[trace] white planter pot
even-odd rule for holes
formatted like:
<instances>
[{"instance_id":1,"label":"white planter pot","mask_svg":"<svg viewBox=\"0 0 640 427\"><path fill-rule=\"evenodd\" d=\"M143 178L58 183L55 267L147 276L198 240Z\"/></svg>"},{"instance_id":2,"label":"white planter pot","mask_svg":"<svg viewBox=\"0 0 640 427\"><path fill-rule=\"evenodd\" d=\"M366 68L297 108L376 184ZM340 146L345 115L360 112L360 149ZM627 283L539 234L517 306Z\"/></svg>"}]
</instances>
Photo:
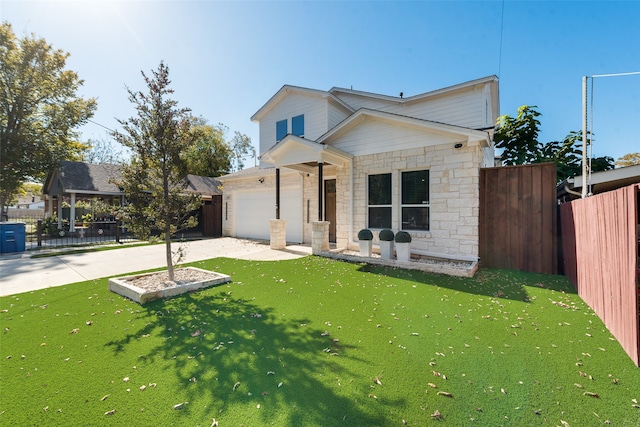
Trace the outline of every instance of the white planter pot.
<instances>
[{"instance_id":1,"label":"white planter pot","mask_svg":"<svg viewBox=\"0 0 640 427\"><path fill-rule=\"evenodd\" d=\"M380 248L381 258L384 259L389 259L387 260L393 259L393 241L380 241Z\"/></svg>"},{"instance_id":2,"label":"white planter pot","mask_svg":"<svg viewBox=\"0 0 640 427\"><path fill-rule=\"evenodd\" d=\"M396 253L398 262L409 262L410 260L410 243L400 243L396 242Z\"/></svg>"},{"instance_id":3,"label":"white planter pot","mask_svg":"<svg viewBox=\"0 0 640 427\"><path fill-rule=\"evenodd\" d=\"M361 256L366 257L371 257L372 247L372 241L370 240L360 240L359 242L360 254Z\"/></svg>"}]
</instances>

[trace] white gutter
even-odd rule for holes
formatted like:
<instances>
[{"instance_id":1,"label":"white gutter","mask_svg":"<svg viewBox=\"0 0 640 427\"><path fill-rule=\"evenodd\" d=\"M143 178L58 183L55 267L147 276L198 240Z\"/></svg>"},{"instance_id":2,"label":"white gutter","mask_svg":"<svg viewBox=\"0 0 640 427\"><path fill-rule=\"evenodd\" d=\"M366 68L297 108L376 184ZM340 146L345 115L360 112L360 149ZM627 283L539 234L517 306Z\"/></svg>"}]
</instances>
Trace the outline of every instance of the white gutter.
<instances>
[{"instance_id":1,"label":"white gutter","mask_svg":"<svg viewBox=\"0 0 640 427\"><path fill-rule=\"evenodd\" d=\"M355 246L355 242L353 240L353 223L354 201L354 172L353 159L349 159L350 171L350 194L349 217L349 234L347 246L351 246L351 245Z\"/></svg>"}]
</instances>

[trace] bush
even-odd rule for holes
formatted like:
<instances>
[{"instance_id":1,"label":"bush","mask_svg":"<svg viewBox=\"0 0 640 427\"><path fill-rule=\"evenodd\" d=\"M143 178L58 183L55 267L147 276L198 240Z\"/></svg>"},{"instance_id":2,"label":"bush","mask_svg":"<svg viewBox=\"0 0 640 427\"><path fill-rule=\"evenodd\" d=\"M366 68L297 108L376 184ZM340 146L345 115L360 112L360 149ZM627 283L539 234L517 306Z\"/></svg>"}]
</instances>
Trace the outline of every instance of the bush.
<instances>
[{"instance_id":1,"label":"bush","mask_svg":"<svg viewBox=\"0 0 640 427\"><path fill-rule=\"evenodd\" d=\"M395 242L398 243L409 243L413 240L412 239L409 233L404 231L398 231L395 235Z\"/></svg>"},{"instance_id":2,"label":"bush","mask_svg":"<svg viewBox=\"0 0 640 427\"><path fill-rule=\"evenodd\" d=\"M394 239L394 234L392 230L388 229L384 229L380 231L379 236L379 240L382 241L393 241Z\"/></svg>"},{"instance_id":3,"label":"bush","mask_svg":"<svg viewBox=\"0 0 640 427\"><path fill-rule=\"evenodd\" d=\"M368 229L363 229L358 232L358 239L361 240L371 240L373 239L373 235L371 231Z\"/></svg>"}]
</instances>

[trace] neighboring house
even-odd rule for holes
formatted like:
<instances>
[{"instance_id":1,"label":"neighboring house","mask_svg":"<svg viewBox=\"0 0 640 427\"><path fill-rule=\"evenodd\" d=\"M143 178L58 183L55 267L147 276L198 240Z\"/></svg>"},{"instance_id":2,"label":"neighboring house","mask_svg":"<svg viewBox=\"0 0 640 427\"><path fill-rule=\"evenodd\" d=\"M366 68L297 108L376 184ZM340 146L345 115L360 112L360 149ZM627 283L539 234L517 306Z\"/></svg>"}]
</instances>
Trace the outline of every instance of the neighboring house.
<instances>
[{"instance_id":1,"label":"neighboring house","mask_svg":"<svg viewBox=\"0 0 640 427\"><path fill-rule=\"evenodd\" d=\"M408 231L413 237L412 252L453 258L474 259L478 258L479 188L480 168L494 165L493 131L499 112L498 77L491 76L409 97L395 97L339 88L325 91L285 85L250 118L259 124L260 166L221 177L224 186L223 235L263 239L270 239L270 220L278 217L286 220L286 241L311 243L313 221L329 221L329 240L339 248L356 248L358 230L366 228L376 231L385 228Z\"/></svg>"},{"instance_id":2,"label":"neighboring house","mask_svg":"<svg viewBox=\"0 0 640 427\"><path fill-rule=\"evenodd\" d=\"M121 177L120 166L112 164L94 164L79 162L63 161L57 170L47 176L43 189L43 197L46 202L45 213L49 216L62 211L62 201L67 201L70 206L69 218L71 232L75 227L75 220L78 216L75 211L76 202L82 199L90 200L95 197L101 198L110 204L121 204L125 202L125 195L116 183ZM185 193L199 194L203 202L200 217L203 227L203 233L207 236L216 236L221 234L221 204L220 200L222 196L221 183L213 178L194 175L187 175ZM60 229L62 226L62 215L57 215Z\"/></svg>"},{"instance_id":3,"label":"neighboring house","mask_svg":"<svg viewBox=\"0 0 640 427\"><path fill-rule=\"evenodd\" d=\"M588 183L589 187L587 192L593 195L614 190L633 184L640 183L640 165L634 165L598 172L592 173ZM584 180L582 175L568 178L561 182L557 186L557 197L560 202L566 202L581 198L582 189Z\"/></svg>"}]
</instances>

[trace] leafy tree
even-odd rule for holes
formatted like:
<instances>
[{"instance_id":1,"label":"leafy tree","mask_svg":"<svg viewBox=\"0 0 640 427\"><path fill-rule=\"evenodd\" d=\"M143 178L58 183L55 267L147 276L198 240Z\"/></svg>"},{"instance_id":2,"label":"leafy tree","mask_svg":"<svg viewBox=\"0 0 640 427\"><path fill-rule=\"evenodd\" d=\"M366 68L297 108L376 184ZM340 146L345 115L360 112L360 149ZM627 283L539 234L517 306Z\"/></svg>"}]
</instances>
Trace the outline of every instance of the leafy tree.
<instances>
[{"instance_id":1,"label":"leafy tree","mask_svg":"<svg viewBox=\"0 0 640 427\"><path fill-rule=\"evenodd\" d=\"M171 236L178 230L194 226L198 223L191 213L201 205L199 195L186 195L183 191L186 186L186 163L182 155L185 150L189 150L195 142L188 108L178 108L177 101L168 98L174 91L170 89L169 68L162 62L150 78L143 72L141 73L148 88L148 93L135 92L128 89L129 97L137 112L137 116L124 120L118 120L122 127L124 133L114 132L115 139L132 150L132 156L130 164L123 166L121 184L128 199L128 203L123 209L123 220L139 237L148 238L155 229L163 232L166 248L166 261L170 281L174 279L174 270L171 246ZM181 254L181 248L175 252Z\"/></svg>"},{"instance_id":2,"label":"leafy tree","mask_svg":"<svg viewBox=\"0 0 640 427\"><path fill-rule=\"evenodd\" d=\"M0 178L0 207L4 208L6 200L17 192L22 182L29 180L40 180L62 160L76 158L85 147L77 141L79 134L74 129L85 123L93 114L96 107L95 98L85 99L75 93L83 83L75 72L64 69L69 55L61 50L54 50L47 42L32 35L17 40L10 24L5 22L0 25L0 160L2 171Z\"/></svg>"},{"instance_id":3,"label":"leafy tree","mask_svg":"<svg viewBox=\"0 0 640 427\"><path fill-rule=\"evenodd\" d=\"M503 149L502 160L505 165L517 165L550 162L556 163L557 173L557 179L561 181L572 176L581 175L582 171L581 143L582 139L582 132L571 131L562 141L552 141L545 143L539 143L538 138L540 122L537 118L541 116L534 106L524 105L518 108L518 113L515 118L505 115L499 117L497 124L498 128L494 136L494 140L498 149ZM608 170L614 168L613 159L607 156L591 158L591 168L592 172ZM591 144L590 134L586 144Z\"/></svg>"},{"instance_id":4,"label":"leafy tree","mask_svg":"<svg viewBox=\"0 0 640 427\"><path fill-rule=\"evenodd\" d=\"M629 153L619 157L615 163L616 166L621 167L636 165L640 164L640 153L636 152L634 153Z\"/></svg>"},{"instance_id":5,"label":"leafy tree","mask_svg":"<svg viewBox=\"0 0 640 427\"><path fill-rule=\"evenodd\" d=\"M190 173L198 175L214 177L242 169L244 166L243 159L248 156L254 158L256 154L249 137L236 131L233 137L229 142L226 137L229 128L222 124L211 126L202 118L193 118L194 126L193 131L197 134L196 143L185 155Z\"/></svg>"},{"instance_id":6,"label":"leafy tree","mask_svg":"<svg viewBox=\"0 0 640 427\"><path fill-rule=\"evenodd\" d=\"M232 171L236 171L240 170L244 168L244 159L248 156L251 158L255 158L256 156L255 148L251 144L251 139L245 134L241 134L240 132L236 131L231 141L231 150L233 155L232 160L233 168L232 166Z\"/></svg>"},{"instance_id":7,"label":"leafy tree","mask_svg":"<svg viewBox=\"0 0 640 427\"><path fill-rule=\"evenodd\" d=\"M231 148L225 141L225 127L222 125L215 126L208 125L203 118L193 118L194 125L192 131L196 142L183 154L188 166L189 172L196 175L215 177L227 173L231 167L231 159L232 155Z\"/></svg>"},{"instance_id":8,"label":"leafy tree","mask_svg":"<svg viewBox=\"0 0 640 427\"><path fill-rule=\"evenodd\" d=\"M503 149L502 155L502 160L505 165L516 165L536 163L540 152L539 148L538 138L540 122L537 118L542 114L535 110L536 106L530 106L524 105L518 108L517 116L513 118L507 115L499 116L497 124L499 127L494 136L494 140L498 149Z\"/></svg>"},{"instance_id":9,"label":"leafy tree","mask_svg":"<svg viewBox=\"0 0 640 427\"><path fill-rule=\"evenodd\" d=\"M80 155L83 162L94 164L99 164L103 163L110 164L116 164L124 162L124 154L121 145L110 140L105 139L97 140L91 139L87 141L87 149Z\"/></svg>"}]
</instances>

